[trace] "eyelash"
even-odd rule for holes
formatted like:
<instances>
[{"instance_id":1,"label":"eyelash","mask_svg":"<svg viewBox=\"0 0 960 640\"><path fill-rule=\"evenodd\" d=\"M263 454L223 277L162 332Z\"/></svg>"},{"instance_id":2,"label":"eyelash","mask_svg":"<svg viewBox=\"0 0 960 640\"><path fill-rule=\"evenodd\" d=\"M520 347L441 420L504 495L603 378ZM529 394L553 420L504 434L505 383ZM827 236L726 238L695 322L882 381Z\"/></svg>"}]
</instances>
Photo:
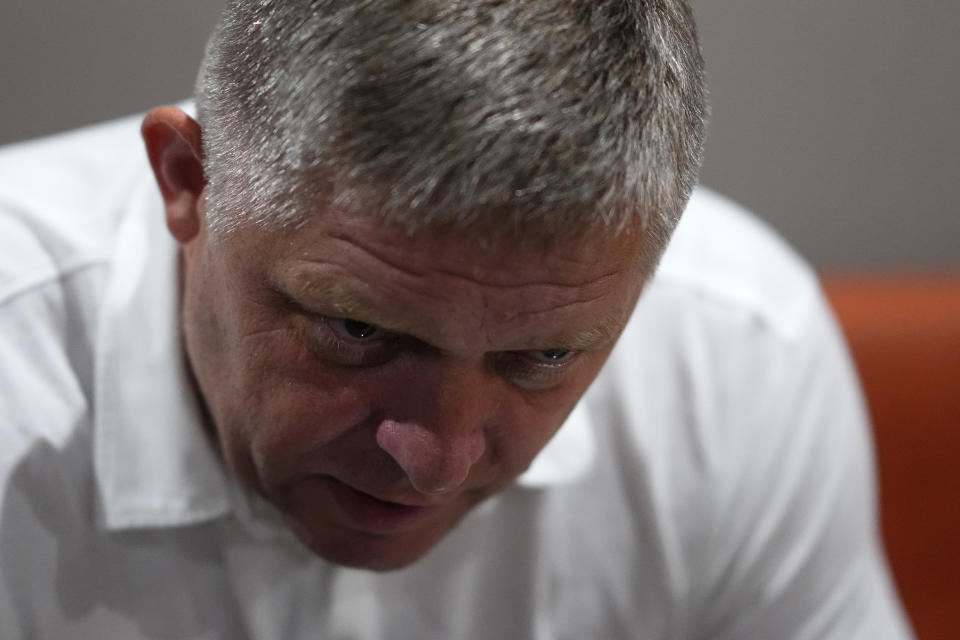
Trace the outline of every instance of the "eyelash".
<instances>
[{"instance_id":1,"label":"eyelash","mask_svg":"<svg viewBox=\"0 0 960 640\"><path fill-rule=\"evenodd\" d=\"M556 361L539 359L538 356L546 351L513 351L497 354L495 362L498 373L515 385L526 390L542 390L555 386L577 361L577 352L567 351L567 355L562 359Z\"/></svg>"},{"instance_id":2,"label":"eyelash","mask_svg":"<svg viewBox=\"0 0 960 640\"><path fill-rule=\"evenodd\" d=\"M371 366L385 362L391 358L398 349L401 336L374 328L378 333L369 339L352 338L340 324L354 321L348 318L340 318L325 316L320 316L313 319L316 326L314 341L321 350L320 356L326 360L333 360L338 364L349 366Z\"/></svg>"},{"instance_id":3,"label":"eyelash","mask_svg":"<svg viewBox=\"0 0 960 640\"><path fill-rule=\"evenodd\" d=\"M340 365L354 367L375 366L387 362L404 348L402 335L388 332L374 327L376 333L369 339L351 337L342 324L349 322L359 322L350 319L326 316L313 316L312 321L315 327L311 341L314 350L321 359ZM494 367L498 374L517 387L528 390L542 390L557 385L563 376L577 361L578 352L560 349L537 351L510 351L494 354ZM563 357L552 359L549 355L552 351L563 353Z\"/></svg>"}]
</instances>

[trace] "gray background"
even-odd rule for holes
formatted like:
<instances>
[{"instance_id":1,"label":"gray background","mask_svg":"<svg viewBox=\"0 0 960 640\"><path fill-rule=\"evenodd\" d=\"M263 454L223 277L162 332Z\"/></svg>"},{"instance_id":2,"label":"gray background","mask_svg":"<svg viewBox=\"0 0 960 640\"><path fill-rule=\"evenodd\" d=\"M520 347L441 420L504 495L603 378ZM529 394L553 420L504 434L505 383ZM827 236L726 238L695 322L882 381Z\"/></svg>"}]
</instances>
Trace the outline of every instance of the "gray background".
<instances>
[{"instance_id":1,"label":"gray background","mask_svg":"<svg viewBox=\"0 0 960 640\"><path fill-rule=\"evenodd\" d=\"M698 0L695 4L712 87L713 118L702 181L756 210L822 269L924 269L960 266L960 219L954 185L958 171L960 81L960 3L955 0L783 0ZM189 94L204 40L221 7L220 0L117 1L4 0L0 16L0 143L25 139L179 100Z\"/></svg>"}]
</instances>

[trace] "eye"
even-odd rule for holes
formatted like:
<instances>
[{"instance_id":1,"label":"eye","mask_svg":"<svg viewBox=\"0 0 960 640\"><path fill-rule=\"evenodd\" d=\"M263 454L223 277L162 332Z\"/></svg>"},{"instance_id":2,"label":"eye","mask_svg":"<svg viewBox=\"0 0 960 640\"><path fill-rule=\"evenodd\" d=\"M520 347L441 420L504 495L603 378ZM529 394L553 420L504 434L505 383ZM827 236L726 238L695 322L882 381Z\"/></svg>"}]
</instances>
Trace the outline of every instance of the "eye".
<instances>
[{"instance_id":1,"label":"eye","mask_svg":"<svg viewBox=\"0 0 960 640\"><path fill-rule=\"evenodd\" d=\"M572 356L573 352L569 350L559 349L530 352L531 356L549 364L556 364L564 361L568 359Z\"/></svg>"},{"instance_id":2,"label":"eye","mask_svg":"<svg viewBox=\"0 0 960 640\"><path fill-rule=\"evenodd\" d=\"M339 325L343 332L351 338L357 340L366 340L375 337L380 331L377 327L371 324L356 320L344 318L339 320L330 319L332 326Z\"/></svg>"},{"instance_id":3,"label":"eye","mask_svg":"<svg viewBox=\"0 0 960 640\"><path fill-rule=\"evenodd\" d=\"M512 384L527 390L543 390L559 385L565 378L576 362L577 351L565 349L540 350L511 351L498 354L496 361L496 366L499 373Z\"/></svg>"},{"instance_id":4,"label":"eye","mask_svg":"<svg viewBox=\"0 0 960 640\"><path fill-rule=\"evenodd\" d=\"M311 342L311 348L319 358L327 362L349 366L371 366L384 363L394 355L399 347L398 341L399 335L382 329L372 324L357 319L321 316L314 321Z\"/></svg>"}]
</instances>

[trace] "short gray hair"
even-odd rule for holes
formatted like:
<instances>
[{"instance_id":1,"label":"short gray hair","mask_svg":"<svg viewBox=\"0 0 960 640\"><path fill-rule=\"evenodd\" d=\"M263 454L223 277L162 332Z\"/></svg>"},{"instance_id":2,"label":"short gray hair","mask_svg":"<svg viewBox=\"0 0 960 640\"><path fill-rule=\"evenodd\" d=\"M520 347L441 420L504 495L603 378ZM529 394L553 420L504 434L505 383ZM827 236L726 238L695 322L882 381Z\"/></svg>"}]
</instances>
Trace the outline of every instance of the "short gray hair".
<instances>
[{"instance_id":1,"label":"short gray hair","mask_svg":"<svg viewBox=\"0 0 960 640\"><path fill-rule=\"evenodd\" d=\"M376 215L412 230L427 225L468 225L565 235L601 226L616 229L639 222L662 250L687 201L700 167L707 109L703 65L690 8L681 0L230 0L209 44L197 83L198 117L203 129L209 225L218 231L250 222L268 228L297 226L323 203Z\"/></svg>"}]
</instances>

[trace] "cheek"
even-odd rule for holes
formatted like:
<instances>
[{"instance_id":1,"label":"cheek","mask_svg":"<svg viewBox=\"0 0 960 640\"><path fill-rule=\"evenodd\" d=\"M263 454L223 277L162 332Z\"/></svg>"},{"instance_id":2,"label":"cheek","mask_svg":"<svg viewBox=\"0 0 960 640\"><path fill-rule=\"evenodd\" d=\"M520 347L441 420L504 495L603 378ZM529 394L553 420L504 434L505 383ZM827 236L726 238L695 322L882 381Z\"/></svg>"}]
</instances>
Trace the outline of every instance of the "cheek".
<instances>
[{"instance_id":1,"label":"cheek","mask_svg":"<svg viewBox=\"0 0 960 640\"><path fill-rule=\"evenodd\" d=\"M245 337L240 353L235 394L220 421L223 442L237 454L247 456L260 485L276 485L297 474L319 471L324 458L324 450L332 443L362 425L370 423L374 397L362 392L366 385L357 383L351 375L323 365L303 352L288 331L273 331Z\"/></svg>"},{"instance_id":2,"label":"cheek","mask_svg":"<svg viewBox=\"0 0 960 640\"><path fill-rule=\"evenodd\" d=\"M565 418L565 413L557 411L541 412L524 407L510 412L493 425L488 436L488 440L493 458L497 461L497 465L505 476L513 477L525 471L532 461L556 432Z\"/></svg>"},{"instance_id":3,"label":"cheek","mask_svg":"<svg viewBox=\"0 0 960 640\"><path fill-rule=\"evenodd\" d=\"M498 456L512 473L518 474L524 472L535 457L557 432L595 377L605 358L603 353L581 366L574 378L560 388L549 392L530 394L505 406L510 413L498 424L493 436Z\"/></svg>"}]
</instances>

